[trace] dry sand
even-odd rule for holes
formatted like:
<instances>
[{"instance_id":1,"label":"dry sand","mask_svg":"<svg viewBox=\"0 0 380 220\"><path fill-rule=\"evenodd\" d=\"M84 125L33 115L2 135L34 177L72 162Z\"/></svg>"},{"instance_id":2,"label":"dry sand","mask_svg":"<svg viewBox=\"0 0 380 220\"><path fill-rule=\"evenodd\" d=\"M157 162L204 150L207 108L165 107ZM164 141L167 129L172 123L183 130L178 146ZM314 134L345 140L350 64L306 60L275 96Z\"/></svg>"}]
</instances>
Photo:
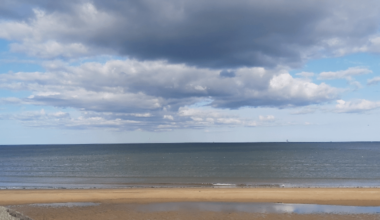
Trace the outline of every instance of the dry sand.
<instances>
[{"instance_id":1,"label":"dry sand","mask_svg":"<svg viewBox=\"0 0 380 220\"><path fill-rule=\"evenodd\" d=\"M11 208L21 212L35 220L52 219L81 219L85 220L110 219L181 219L185 220L190 219L308 219L380 219L380 215L369 215L309 214L305 215L299 214L268 214L237 212L219 212L201 211L197 212L181 211L143 212L128 208L126 208L125 204L164 202L265 202L275 203L278 202L287 203L345 205L362 206L380 206L380 189L346 188L342 189L336 188L323 189L307 188L241 188L225 189L203 188L141 188L137 189L104 189L72 190L0 190L0 205L18 205ZM102 203L98 206L80 207L43 207L24 205L21 204L44 203L63 203L65 202L93 202Z\"/></svg>"},{"instance_id":2,"label":"dry sand","mask_svg":"<svg viewBox=\"0 0 380 220\"><path fill-rule=\"evenodd\" d=\"M0 205L7 205L39 203L86 202L117 203L139 203L188 201L193 202L265 202L274 203L278 202L285 203L312 204L346 205L361 206L380 206L380 189L376 188L367 189L361 188L232 188L228 189L206 188L145 188L143 189L110 189L48 190L0 190Z\"/></svg>"}]
</instances>

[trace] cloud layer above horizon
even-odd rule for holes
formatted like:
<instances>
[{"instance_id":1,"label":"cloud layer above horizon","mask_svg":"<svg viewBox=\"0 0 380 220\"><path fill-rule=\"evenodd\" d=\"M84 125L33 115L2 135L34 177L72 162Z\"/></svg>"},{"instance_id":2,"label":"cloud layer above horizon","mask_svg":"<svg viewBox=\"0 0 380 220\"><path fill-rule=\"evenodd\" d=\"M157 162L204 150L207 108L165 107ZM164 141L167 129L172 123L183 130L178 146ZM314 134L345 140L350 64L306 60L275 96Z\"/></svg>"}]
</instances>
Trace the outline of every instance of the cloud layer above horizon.
<instances>
[{"instance_id":1,"label":"cloud layer above horizon","mask_svg":"<svg viewBox=\"0 0 380 220\"><path fill-rule=\"evenodd\" d=\"M97 0L61 1L33 0L6 0L0 6L0 38L5 46L2 52L2 63L15 63L21 66L31 63L39 68L33 69L2 68L0 74L0 90L5 92L0 95L0 104L5 106L25 106L22 112L2 111L0 118L22 122L26 126L88 129L93 128L104 128L118 130L166 131L185 128L232 127L266 126L276 124L277 116L256 114L251 117L239 114L239 109L252 108L292 109L294 115L317 112L344 113L367 113L380 108L380 102L364 92L360 93L360 89L377 87L380 81L374 70L362 63L352 65L341 69L301 71L312 60L344 57L354 54L378 54L380 50L380 2L372 0L363 0L358 8L358 2L353 0L329 1L325 0L291 1L279 0L269 1L247 0L227 1L173 0L151 1L114 0L104 1ZM360 95L346 95L354 92Z\"/></svg>"},{"instance_id":2,"label":"cloud layer above horizon","mask_svg":"<svg viewBox=\"0 0 380 220\"><path fill-rule=\"evenodd\" d=\"M10 45L12 51L45 58L75 58L107 54L120 55L139 60L165 60L171 63L183 63L191 66L211 68L264 67L275 67L281 65L293 67L301 65L309 59L329 55L343 55L354 52L378 52L380 48L380 37L378 33L379 7L377 1L365 0L359 8L356 1L338 1L316 0L289 2L284 0L266 1L249 0L225 1L186 1L163 0L158 2L146 0L140 1L121 1L115 0L105 1L64 1L56 2L33 0L29 1L7 1L2 6L3 20L0 24L0 37L15 42Z\"/></svg>"}]
</instances>

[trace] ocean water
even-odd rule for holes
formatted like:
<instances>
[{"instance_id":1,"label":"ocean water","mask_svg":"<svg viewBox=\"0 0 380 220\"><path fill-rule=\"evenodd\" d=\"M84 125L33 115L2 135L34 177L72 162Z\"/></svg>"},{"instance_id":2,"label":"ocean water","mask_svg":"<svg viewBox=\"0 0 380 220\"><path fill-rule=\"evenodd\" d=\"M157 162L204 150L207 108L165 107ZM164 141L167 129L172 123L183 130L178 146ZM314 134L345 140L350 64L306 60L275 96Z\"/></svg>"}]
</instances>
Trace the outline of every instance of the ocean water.
<instances>
[{"instance_id":1,"label":"ocean water","mask_svg":"<svg viewBox=\"0 0 380 220\"><path fill-rule=\"evenodd\" d=\"M341 143L191 143L169 144L104 144L82 145L36 145L0 146L0 188L91 188L146 187L179 187L183 186L224 187L380 187L380 142L343 142Z\"/></svg>"}]
</instances>

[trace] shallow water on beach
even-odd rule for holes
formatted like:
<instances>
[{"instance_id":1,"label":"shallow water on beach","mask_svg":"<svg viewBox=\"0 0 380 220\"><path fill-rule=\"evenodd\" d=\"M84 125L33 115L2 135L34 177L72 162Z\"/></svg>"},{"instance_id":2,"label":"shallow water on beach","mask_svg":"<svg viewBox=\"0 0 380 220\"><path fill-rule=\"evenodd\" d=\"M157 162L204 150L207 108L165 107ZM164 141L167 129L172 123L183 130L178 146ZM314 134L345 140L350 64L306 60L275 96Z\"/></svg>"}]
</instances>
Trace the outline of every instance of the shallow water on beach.
<instances>
[{"instance_id":1,"label":"shallow water on beach","mask_svg":"<svg viewBox=\"0 0 380 220\"><path fill-rule=\"evenodd\" d=\"M294 204L272 203L234 203L212 202L178 202L174 203L157 203L136 205L135 209L140 211L151 212L178 211L184 210L189 211L200 211L223 212L238 212L261 213L286 213L309 214L323 213L346 214L375 214L380 213L380 207L374 206L373 207L367 206L349 206L327 205L305 204Z\"/></svg>"},{"instance_id":2,"label":"shallow water on beach","mask_svg":"<svg viewBox=\"0 0 380 220\"><path fill-rule=\"evenodd\" d=\"M283 214L281 213L312 214L380 214L380 206L351 206L329 205L305 204L268 203L245 203L233 202L235 203L227 202L171 202L169 203L159 203L137 204L118 204L118 206L127 210L132 210L140 212L171 212L184 211L193 212L191 211L199 212L199 211L203 212L207 211L214 212L236 212L259 213L276 213ZM75 207L79 207L100 206L100 203L84 202L70 202L66 203L45 203L24 205L8 206L11 208L27 206L54 208L66 207L70 208Z\"/></svg>"},{"instance_id":3,"label":"shallow water on beach","mask_svg":"<svg viewBox=\"0 0 380 220\"><path fill-rule=\"evenodd\" d=\"M380 142L349 142L347 143L222 143L144 144L109 144L87 145L48 145L0 146L0 189L45 188L106 188L129 187L220 187L224 188L229 187L380 187Z\"/></svg>"}]
</instances>

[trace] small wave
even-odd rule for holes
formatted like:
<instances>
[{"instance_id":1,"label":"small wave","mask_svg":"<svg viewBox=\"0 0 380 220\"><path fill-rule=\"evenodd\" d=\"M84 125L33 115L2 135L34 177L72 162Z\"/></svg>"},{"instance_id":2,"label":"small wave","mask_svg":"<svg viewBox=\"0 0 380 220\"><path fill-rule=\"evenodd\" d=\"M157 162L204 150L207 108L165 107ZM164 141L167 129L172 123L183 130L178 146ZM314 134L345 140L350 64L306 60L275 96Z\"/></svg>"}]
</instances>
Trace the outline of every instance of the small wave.
<instances>
[{"instance_id":1,"label":"small wave","mask_svg":"<svg viewBox=\"0 0 380 220\"><path fill-rule=\"evenodd\" d=\"M236 186L236 184L222 183L215 183L212 185L217 186Z\"/></svg>"},{"instance_id":2,"label":"small wave","mask_svg":"<svg viewBox=\"0 0 380 220\"><path fill-rule=\"evenodd\" d=\"M237 186L236 184L222 183L215 183L213 184L212 184L214 188L236 188Z\"/></svg>"}]
</instances>

